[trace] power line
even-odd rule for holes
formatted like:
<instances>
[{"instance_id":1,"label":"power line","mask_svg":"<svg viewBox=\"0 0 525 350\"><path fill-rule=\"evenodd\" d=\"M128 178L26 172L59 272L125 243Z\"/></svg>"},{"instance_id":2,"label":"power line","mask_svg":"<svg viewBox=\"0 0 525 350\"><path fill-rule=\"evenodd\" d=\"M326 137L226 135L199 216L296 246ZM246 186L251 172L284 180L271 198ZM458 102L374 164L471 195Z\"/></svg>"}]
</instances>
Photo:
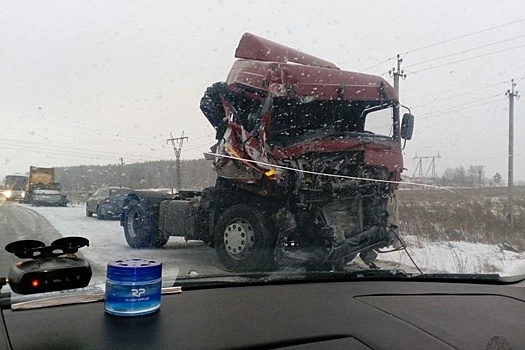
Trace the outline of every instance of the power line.
<instances>
[{"instance_id":1,"label":"power line","mask_svg":"<svg viewBox=\"0 0 525 350\"><path fill-rule=\"evenodd\" d=\"M115 160L115 157L106 156L102 154L97 155L89 154L76 153L57 151L59 150L43 150L39 148L34 148L36 149L32 149L35 153L41 152L46 154L77 157L79 158L100 159L111 160ZM31 148L11 146L3 146L3 149L8 149L20 151L26 151L31 150ZM142 158L134 158L139 160Z\"/></svg>"},{"instance_id":2,"label":"power line","mask_svg":"<svg viewBox=\"0 0 525 350\"><path fill-rule=\"evenodd\" d=\"M478 89L470 90L460 94L452 95L436 100L426 103L414 106L410 107L414 109L418 108L432 104L443 101L451 99L469 94L475 92L484 90L489 88L507 83L507 81L503 81L505 82L502 82L486 86L483 87Z\"/></svg>"},{"instance_id":3,"label":"power line","mask_svg":"<svg viewBox=\"0 0 525 350\"><path fill-rule=\"evenodd\" d=\"M204 144L200 144L186 149L188 151L201 151L203 146L204 147L207 146L207 151L213 144L213 142L208 142Z\"/></svg>"},{"instance_id":4,"label":"power line","mask_svg":"<svg viewBox=\"0 0 525 350\"><path fill-rule=\"evenodd\" d=\"M410 72L416 74L418 73L429 70L446 66L453 64L462 62L482 57L507 51L513 50L518 48L525 47L525 43L524 45L517 46L505 49L495 51L463 59L450 62L441 65L433 66L416 71L415 71Z\"/></svg>"},{"instance_id":5,"label":"power line","mask_svg":"<svg viewBox=\"0 0 525 350\"><path fill-rule=\"evenodd\" d=\"M0 139L0 144L11 146L20 146L27 145L24 147L32 147L30 146L38 147L37 150L52 150L65 151L74 154L91 154L95 155L104 154L109 156L116 157L123 155L130 157L141 157L136 154L128 154L120 152L116 152L104 151L74 147L70 147L64 148L63 145L56 145L48 143L35 142L12 139ZM15 143L15 145L12 144Z\"/></svg>"},{"instance_id":6,"label":"power line","mask_svg":"<svg viewBox=\"0 0 525 350\"><path fill-rule=\"evenodd\" d=\"M500 41L489 44L487 44L480 46L464 50L449 54L437 57L423 61L415 63L406 67L407 68L408 68L426 63L445 58L457 55L466 53L483 48L488 47L502 43L512 41L521 38L525 37L525 35L521 35L513 38Z\"/></svg>"},{"instance_id":7,"label":"power line","mask_svg":"<svg viewBox=\"0 0 525 350\"><path fill-rule=\"evenodd\" d=\"M432 47L440 45L460 39L486 32L501 28L507 26L512 25L524 21L525 19L520 19L515 21L506 23L501 25L484 29L474 32L462 35L435 43L416 48L405 52L403 58L410 53L426 49ZM391 57L387 59L371 66L362 70L365 71L378 66L396 58ZM388 71L379 75L382 76L388 74ZM414 66L414 64L408 67Z\"/></svg>"},{"instance_id":8,"label":"power line","mask_svg":"<svg viewBox=\"0 0 525 350\"><path fill-rule=\"evenodd\" d=\"M60 146L56 146L50 145L50 147L35 142L21 141L17 142L17 144L7 143L0 141L3 149L10 149L20 151L26 151L41 152L46 154L50 154L88 158L95 158L111 160L118 158L118 153L112 153L101 151L95 151L83 149L75 149L71 150L67 148L60 148ZM139 160L146 160L151 158L143 155L138 155L126 154L127 157Z\"/></svg>"},{"instance_id":9,"label":"power line","mask_svg":"<svg viewBox=\"0 0 525 350\"><path fill-rule=\"evenodd\" d=\"M83 132L88 131L96 135L105 135L115 137L121 137L126 140L134 140L147 143L149 139L132 136L128 134L106 132L104 127L99 129L95 128L89 128L79 124L67 123L62 120L52 119L54 118L45 117L46 122L50 123L53 125L61 125L61 129L64 128L74 131L82 130ZM12 112L8 113L19 117L30 118L32 121L42 116L37 113L29 113ZM51 127L48 129L55 131L58 129ZM47 126L42 127L46 128Z\"/></svg>"},{"instance_id":10,"label":"power line","mask_svg":"<svg viewBox=\"0 0 525 350\"><path fill-rule=\"evenodd\" d=\"M439 110L438 112L434 112L427 114L423 114L422 117L425 117L447 113L463 110L486 105L491 104L502 99L499 95L498 98L493 97L489 99L490 100L483 103L480 103L472 105L462 106L456 106ZM421 119L425 119L423 118L418 118Z\"/></svg>"},{"instance_id":11,"label":"power line","mask_svg":"<svg viewBox=\"0 0 525 350\"><path fill-rule=\"evenodd\" d=\"M501 97L501 94L496 94L494 95L488 96L474 100L469 101L465 102L460 105L456 105L452 106L443 108L445 109L440 109L440 112L445 110L458 108L459 107L464 107L464 106L473 104L481 101L485 101L489 99L493 99L497 97Z\"/></svg>"},{"instance_id":12,"label":"power line","mask_svg":"<svg viewBox=\"0 0 525 350\"><path fill-rule=\"evenodd\" d=\"M462 107L454 109L451 109L441 110L438 112L436 112L428 114L424 114L420 117L418 117L418 120L422 120L427 119L431 116L443 114L443 112L444 112L448 113L462 110L467 109L478 107L485 105L492 104L497 101L493 100L492 100L484 103L477 104L475 105Z\"/></svg>"},{"instance_id":13,"label":"power line","mask_svg":"<svg viewBox=\"0 0 525 350\"><path fill-rule=\"evenodd\" d=\"M511 22L505 23L497 26L484 29L474 32L462 35L449 39L437 42L432 44L419 47L405 52L403 58L410 53L426 49L453 41L482 33L501 28L521 22L525 20L524 18ZM395 59L394 57L390 57L385 60L362 70L365 71L374 68L382 64ZM417 63L409 66L407 68L414 66L421 63ZM381 77L385 75L389 72L381 74ZM498 44L499 42L492 44ZM477 49L476 47L472 50ZM514 40L515 38L509 40ZM505 40L501 42L507 41Z\"/></svg>"},{"instance_id":14,"label":"power line","mask_svg":"<svg viewBox=\"0 0 525 350\"><path fill-rule=\"evenodd\" d=\"M524 21L524 19L520 19L518 20L493 27L466 34L449 39L432 44L427 45L407 51L406 54L411 53L422 50L432 47L440 45L453 41L471 36L501 28L507 26Z\"/></svg>"},{"instance_id":15,"label":"power line","mask_svg":"<svg viewBox=\"0 0 525 350\"><path fill-rule=\"evenodd\" d=\"M393 57L391 57L383 61L373 65L367 68L363 69L362 70L362 71L366 71L370 69L374 68L382 64L392 60L396 58Z\"/></svg>"},{"instance_id":16,"label":"power line","mask_svg":"<svg viewBox=\"0 0 525 350\"><path fill-rule=\"evenodd\" d=\"M91 157L110 158L114 160L115 156L110 156L102 154L97 154L81 152L69 152L66 150L51 149L43 147L32 146L12 145L9 144L1 146L5 149L8 149L24 151L29 151L46 153L53 154L72 156Z\"/></svg>"}]
</instances>

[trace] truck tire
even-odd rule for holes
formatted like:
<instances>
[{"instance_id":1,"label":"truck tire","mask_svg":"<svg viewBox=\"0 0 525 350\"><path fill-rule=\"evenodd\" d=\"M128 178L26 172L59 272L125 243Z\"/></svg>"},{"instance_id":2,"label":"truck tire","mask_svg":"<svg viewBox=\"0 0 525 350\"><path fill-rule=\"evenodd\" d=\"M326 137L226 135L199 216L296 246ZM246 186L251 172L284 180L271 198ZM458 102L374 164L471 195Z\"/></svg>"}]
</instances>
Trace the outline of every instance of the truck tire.
<instances>
[{"instance_id":1,"label":"truck tire","mask_svg":"<svg viewBox=\"0 0 525 350\"><path fill-rule=\"evenodd\" d=\"M105 216L102 214L101 209L97 207L96 213L98 221L99 220L105 220Z\"/></svg>"},{"instance_id":2,"label":"truck tire","mask_svg":"<svg viewBox=\"0 0 525 350\"><path fill-rule=\"evenodd\" d=\"M146 202L140 202L136 198L129 201L124 224L125 239L130 247L139 249L144 248L152 248L164 246L170 237L159 232L157 223L155 222L152 210L148 206Z\"/></svg>"},{"instance_id":3,"label":"truck tire","mask_svg":"<svg viewBox=\"0 0 525 350\"><path fill-rule=\"evenodd\" d=\"M277 266L276 256L275 241L276 237L273 237L261 213L256 209L244 204L237 204L226 209L220 216L217 224L215 228L215 248L220 260L227 270L235 272L258 271L262 270L265 271L273 269Z\"/></svg>"},{"instance_id":4,"label":"truck tire","mask_svg":"<svg viewBox=\"0 0 525 350\"><path fill-rule=\"evenodd\" d=\"M87 206L86 204L86 216L88 217L92 217L93 213L94 212L89 211L88 207Z\"/></svg>"}]
</instances>

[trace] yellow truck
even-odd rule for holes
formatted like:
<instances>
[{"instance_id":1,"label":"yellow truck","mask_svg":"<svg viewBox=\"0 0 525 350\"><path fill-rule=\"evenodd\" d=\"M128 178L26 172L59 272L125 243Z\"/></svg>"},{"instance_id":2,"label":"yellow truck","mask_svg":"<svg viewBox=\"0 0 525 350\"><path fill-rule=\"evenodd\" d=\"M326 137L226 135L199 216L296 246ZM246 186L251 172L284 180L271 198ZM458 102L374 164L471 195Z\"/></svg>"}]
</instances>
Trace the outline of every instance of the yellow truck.
<instances>
[{"instance_id":1,"label":"yellow truck","mask_svg":"<svg viewBox=\"0 0 525 350\"><path fill-rule=\"evenodd\" d=\"M60 183L56 182L55 169L42 167L30 166L24 202L36 205L66 206L69 201L67 200L67 196L61 193Z\"/></svg>"}]
</instances>

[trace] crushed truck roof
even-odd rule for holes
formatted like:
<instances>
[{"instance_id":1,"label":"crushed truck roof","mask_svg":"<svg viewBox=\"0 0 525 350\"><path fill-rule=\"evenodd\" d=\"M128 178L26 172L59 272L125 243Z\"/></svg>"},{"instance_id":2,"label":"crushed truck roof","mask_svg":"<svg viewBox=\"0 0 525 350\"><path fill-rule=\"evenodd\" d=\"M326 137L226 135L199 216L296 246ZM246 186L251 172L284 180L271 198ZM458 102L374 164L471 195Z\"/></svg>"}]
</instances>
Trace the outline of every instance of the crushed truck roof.
<instances>
[{"instance_id":1,"label":"crushed truck roof","mask_svg":"<svg viewBox=\"0 0 525 350\"><path fill-rule=\"evenodd\" d=\"M378 76L342 70L330 62L257 36L246 32L241 39L237 48L235 57L239 59L234 62L226 81L229 84L238 84L261 90L268 91L277 96L285 96L289 98L300 97L313 97L314 99L331 100L339 99L359 101L398 101L395 89L385 80Z\"/></svg>"}]
</instances>

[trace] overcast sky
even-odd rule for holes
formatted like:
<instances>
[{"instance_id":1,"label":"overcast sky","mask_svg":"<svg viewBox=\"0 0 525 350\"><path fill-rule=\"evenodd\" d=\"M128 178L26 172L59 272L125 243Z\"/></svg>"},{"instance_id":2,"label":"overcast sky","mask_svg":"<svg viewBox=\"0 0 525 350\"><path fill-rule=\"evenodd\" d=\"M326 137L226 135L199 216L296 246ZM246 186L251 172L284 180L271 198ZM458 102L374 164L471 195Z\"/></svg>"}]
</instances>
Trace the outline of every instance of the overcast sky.
<instances>
[{"instance_id":1,"label":"overcast sky","mask_svg":"<svg viewBox=\"0 0 525 350\"><path fill-rule=\"evenodd\" d=\"M214 130L199 110L199 101L207 86L226 78L238 42L244 32L250 32L334 62L342 69L377 74L391 81L388 72L395 64L395 54L401 54L406 77L401 83L401 103L411 108L416 118L415 136L405 149L406 174L412 176L416 166L415 156L440 155L435 167L440 175L447 167L483 165L489 178L497 172L507 179L509 99L504 94L511 87L510 78L516 79L518 92L525 87L525 4L521 1L270 1L71 1L5 1L0 4L0 173L26 173L30 165L57 166L118 163L121 156L126 163L173 158L173 151L166 139L184 132L189 138L182 151L182 159L200 158L214 141ZM525 181L525 98L515 101L515 179Z\"/></svg>"}]
</instances>

